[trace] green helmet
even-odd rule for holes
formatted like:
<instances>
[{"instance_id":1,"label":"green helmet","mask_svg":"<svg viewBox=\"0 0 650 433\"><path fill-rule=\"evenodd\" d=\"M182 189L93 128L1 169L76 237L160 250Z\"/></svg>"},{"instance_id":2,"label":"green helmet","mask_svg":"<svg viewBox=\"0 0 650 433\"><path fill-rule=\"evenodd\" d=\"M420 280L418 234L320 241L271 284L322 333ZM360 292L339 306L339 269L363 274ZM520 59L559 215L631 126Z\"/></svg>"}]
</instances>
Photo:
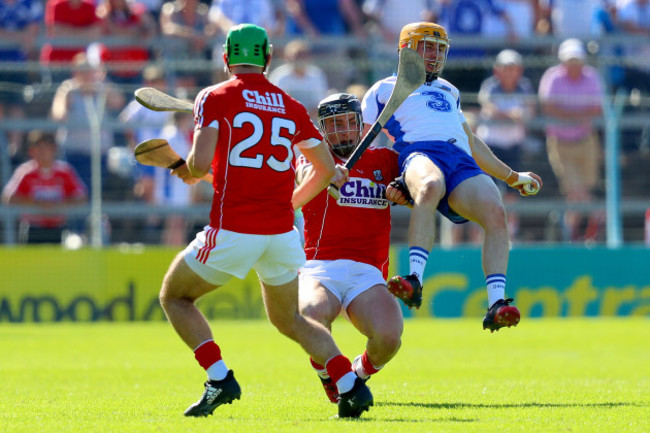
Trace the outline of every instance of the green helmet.
<instances>
[{"instance_id":1,"label":"green helmet","mask_svg":"<svg viewBox=\"0 0 650 433\"><path fill-rule=\"evenodd\" d=\"M251 24L239 24L231 28L228 33L224 47L224 50L227 56L229 66L240 65L249 65L265 67L268 58L271 53L271 46L269 43L267 32L264 28Z\"/></svg>"}]
</instances>

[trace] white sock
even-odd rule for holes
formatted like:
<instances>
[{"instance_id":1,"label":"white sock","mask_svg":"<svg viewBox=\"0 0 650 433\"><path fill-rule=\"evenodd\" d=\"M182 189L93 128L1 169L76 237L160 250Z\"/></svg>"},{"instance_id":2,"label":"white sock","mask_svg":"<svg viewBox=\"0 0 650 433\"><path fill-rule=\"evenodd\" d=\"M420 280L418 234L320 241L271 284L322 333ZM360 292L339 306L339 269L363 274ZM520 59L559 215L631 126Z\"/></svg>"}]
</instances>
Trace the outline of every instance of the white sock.
<instances>
[{"instance_id":1,"label":"white sock","mask_svg":"<svg viewBox=\"0 0 650 433\"><path fill-rule=\"evenodd\" d=\"M505 297L506 276L503 274L491 274L486 277L486 282L488 297L488 303L490 308L496 301L506 298Z\"/></svg>"},{"instance_id":2,"label":"white sock","mask_svg":"<svg viewBox=\"0 0 650 433\"><path fill-rule=\"evenodd\" d=\"M423 275L426 264L428 259L429 252L421 247L413 246L409 248L409 255L410 273L416 276L422 284Z\"/></svg>"},{"instance_id":3,"label":"white sock","mask_svg":"<svg viewBox=\"0 0 650 433\"><path fill-rule=\"evenodd\" d=\"M329 379L329 376L326 369L314 369L317 373L320 378L323 379Z\"/></svg>"},{"instance_id":4,"label":"white sock","mask_svg":"<svg viewBox=\"0 0 650 433\"><path fill-rule=\"evenodd\" d=\"M358 355L354 360L352 364L352 368L353 372L355 372L358 377L364 380L365 380L371 376L369 375L368 375L363 367L363 362L362 364L361 357L363 355Z\"/></svg>"},{"instance_id":5,"label":"white sock","mask_svg":"<svg viewBox=\"0 0 650 433\"><path fill-rule=\"evenodd\" d=\"M349 391L353 388L357 375L351 371L346 373L343 377L336 382L336 384L339 395Z\"/></svg>"},{"instance_id":6,"label":"white sock","mask_svg":"<svg viewBox=\"0 0 650 433\"><path fill-rule=\"evenodd\" d=\"M229 370L223 360L220 360L210 366L206 371L209 379L218 381L223 380L226 376Z\"/></svg>"}]
</instances>

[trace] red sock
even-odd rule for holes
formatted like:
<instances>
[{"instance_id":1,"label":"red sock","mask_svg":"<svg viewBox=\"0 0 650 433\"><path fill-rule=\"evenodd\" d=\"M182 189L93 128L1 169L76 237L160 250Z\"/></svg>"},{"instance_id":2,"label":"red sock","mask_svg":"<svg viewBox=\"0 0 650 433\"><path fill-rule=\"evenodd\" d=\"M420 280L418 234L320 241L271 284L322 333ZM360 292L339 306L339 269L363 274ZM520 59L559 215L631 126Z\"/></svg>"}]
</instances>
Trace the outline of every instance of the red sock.
<instances>
[{"instance_id":1,"label":"red sock","mask_svg":"<svg viewBox=\"0 0 650 433\"><path fill-rule=\"evenodd\" d=\"M199 364L206 370L215 363L221 360L222 358L219 346L212 340L207 340L197 347L194 352L195 353L195 357Z\"/></svg>"},{"instance_id":2,"label":"red sock","mask_svg":"<svg viewBox=\"0 0 650 433\"><path fill-rule=\"evenodd\" d=\"M313 360L314 359L310 357L310 362L312 366L315 370L320 370L318 371L326 370L326 367L319 364Z\"/></svg>"},{"instance_id":3,"label":"red sock","mask_svg":"<svg viewBox=\"0 0 650 433\"><path fill-rule=\"evenodd\" d=\"M328 374L334 383L337 383L343 376L352 371L351 363L348 358L342 355L337 355L329 360L326 364L326 367Z\"/></svg>"},{"instance_id":4,"label":"red sock","mask_svg":"<svg viewBox=\"0 0 650 433\"><path fill-rule=\"evenodd\" d=\"M364 370L366 374L371 375L377 373L379 370L372 364L368 358L367 351L364 351L361 358L361 362Z\"/></svg>"}]
</instances>

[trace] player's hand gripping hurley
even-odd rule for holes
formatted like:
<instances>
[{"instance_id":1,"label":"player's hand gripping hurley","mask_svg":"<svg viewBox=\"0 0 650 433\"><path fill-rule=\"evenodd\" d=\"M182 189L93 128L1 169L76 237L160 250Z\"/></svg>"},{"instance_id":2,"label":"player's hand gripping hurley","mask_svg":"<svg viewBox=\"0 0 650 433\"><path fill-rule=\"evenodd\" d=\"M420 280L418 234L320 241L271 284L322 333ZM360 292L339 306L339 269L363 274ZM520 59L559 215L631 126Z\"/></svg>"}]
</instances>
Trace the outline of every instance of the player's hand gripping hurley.
<instances>
[{"instance_id":1,"label":"player's hand gripping hurley","mask_svg":"<svg viewBox=\"0 0 650 433\"><path fill-rule=\"evenodd\" d=\"M134 150L134 155L137 161L144 165L154 166L166 168L172 170L181 166L186 162L183 158L178 155L165 139L150 139L138 144ZM208 172L201 180L212 183L213 175Z\"/></svg>"},{"instance_id":2,"label":"player's hand gripping hurley","mask_svg":"<svg viewBox=\"0 0 650 433\"><path fill-rule=\"evenodd\" d=\"M426 74L423 59L417 52L409 48L402 48L400 51L396 82L391 95L384 108L370 129L362 139L345 164L346 169L351 169L368 147L381 131L386 123L397 109L407 98L410 94L424 83ZM336 185L330 184L328 191L331 196L337 199L340 197L340 193Z\"/></svg>"}]
</instances>

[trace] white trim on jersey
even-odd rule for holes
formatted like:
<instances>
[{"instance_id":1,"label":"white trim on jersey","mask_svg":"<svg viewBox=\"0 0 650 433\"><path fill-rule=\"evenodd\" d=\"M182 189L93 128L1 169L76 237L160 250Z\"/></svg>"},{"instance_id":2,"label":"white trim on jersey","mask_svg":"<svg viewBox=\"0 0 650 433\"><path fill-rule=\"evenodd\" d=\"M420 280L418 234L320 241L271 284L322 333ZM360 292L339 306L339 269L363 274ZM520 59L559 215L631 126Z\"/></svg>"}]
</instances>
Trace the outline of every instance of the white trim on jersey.
<instances>
[{"instance_id":1,"label":"white trim on jersey","mask_svg":"<svg viewBox=\"0 0 650 433\"><path fill-rule=\"evenodd\" d=\"M220 229L223 225L224 210L224 206L228 184L228 172L230 167L230 163L226 160L225 167L224 179L223 188L223 192L221 196L221 200L219 214L220 216L219 225ZM228 137L226 145L229 150L232 142L232 126L226 117L224 120L226 124ZM216 146L219 146L218 142Z\"/></svg>"}]
</instances>

